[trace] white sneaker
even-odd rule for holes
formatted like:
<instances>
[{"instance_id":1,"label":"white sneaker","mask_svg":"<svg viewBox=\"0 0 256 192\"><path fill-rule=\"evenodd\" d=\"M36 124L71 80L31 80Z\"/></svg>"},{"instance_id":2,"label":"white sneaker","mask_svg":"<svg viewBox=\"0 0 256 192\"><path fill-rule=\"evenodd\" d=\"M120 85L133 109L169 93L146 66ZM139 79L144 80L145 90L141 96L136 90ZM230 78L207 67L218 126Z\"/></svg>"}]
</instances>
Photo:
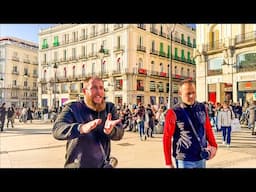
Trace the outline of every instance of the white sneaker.
<instances>
[{"instance_id":1,"label":"white sneaker","mask_svg":"<svg viewBox=\"0 0 256 192\"><path fill-rule=\"evenodd\" d=\"M230 148L230 144L227 144L226 147L229 148Z\"/></svg>"},{"instance_id":2,"label":"white sneaker","mask_svg":"<svg viewBox=\"0 0 256 192\"><path fill-rule=\"evenodd\" d=\"M227 143L224 141L222 141L222 144L225 145Z\"/></svg>"}]
</instances>

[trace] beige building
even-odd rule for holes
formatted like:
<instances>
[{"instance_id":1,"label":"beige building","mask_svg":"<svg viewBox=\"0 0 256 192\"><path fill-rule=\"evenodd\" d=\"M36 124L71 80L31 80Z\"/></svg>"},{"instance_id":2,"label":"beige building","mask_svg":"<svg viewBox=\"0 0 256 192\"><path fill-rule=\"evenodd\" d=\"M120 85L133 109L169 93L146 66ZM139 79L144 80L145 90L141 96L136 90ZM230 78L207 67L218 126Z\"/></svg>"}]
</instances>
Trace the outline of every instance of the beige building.
<instances>
[{"instance_id":1,"label":"beige building","mask_svg":"<svg viewBox=\"0 0 256 192\"><path fill-rule=\"evenodd\" d=\"M12 104L19 108L24 105L30 107L37 107L38 101L38 91L37 87L38 71L38 45L32 42L12 37L1 37L0 40L0 103L5 102L7 107Z\"/></svg>"},{"instance_id":2,"label":"beige building","mask_svg":"<svg viewBox=\"0 0 256 192\"><path fill-rule=\"evenodd\" d=\"M178 98L177 91L177 85L180 80L187 78L195 79L195 63L192 58L193 50L196 46L195 35L195 30L183 24L179 24L175 25L171 24L62 24L40 31L39 36L40 41L39 46L39 107L57 107L61 105L66 101L70 99L77 99L82 97L83 80L87 77L93 75L103 76L106 92L106 99L117 104L136 104L139 102L155 104L164 104L168 102L169 82L169 67L171 62L172 68L172 80L173 99L176 103ZM173 40L171 44L170 38L171 30ZM172 43L172 60L170 56ZM102 55L100 52L102 47Z\"/></svg>"},{"instance_id":3,"label":"beige building","mask_svg":"<svg viewBox=\"0 0 256 192\"><path fill-rule=\"evenodd\" d=\"M256 100L256 40L256 24L196 24L197 34L197 48L195 52L195 56L197 65L196 74L197 89L198 95L198 100L203 101L223 102L225 100L231 100L235 102L239 101L242 105L246 101Z\"/></svg>"}]
</instances>

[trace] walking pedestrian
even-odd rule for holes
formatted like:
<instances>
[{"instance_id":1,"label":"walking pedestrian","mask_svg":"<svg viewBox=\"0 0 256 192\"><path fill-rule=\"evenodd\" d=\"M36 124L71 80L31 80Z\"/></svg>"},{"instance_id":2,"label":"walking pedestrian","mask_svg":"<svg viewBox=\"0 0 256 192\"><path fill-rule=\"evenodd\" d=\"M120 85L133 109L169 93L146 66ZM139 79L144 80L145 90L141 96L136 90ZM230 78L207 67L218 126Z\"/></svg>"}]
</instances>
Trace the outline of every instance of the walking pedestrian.
<instances>
[{"instance_id":1,"label":"walking pedestrian","mask_svg":"<svg viewBox=\"0 0 256 192\"><path fill-rule=\"evenodd\" d=\"M203 103L198 102L195 100L196 96L196 92L195 83L190 80L185 80L181 82L178 94L181 98L181 102L178 103L172 108L167 111L165 120L164 129L163 142L165 162L168 167L175 168L206 168L206 160L211 159L215 156L217 149L217 145L212 129L206 107ZM173 163L172 156L175 161Z\"/></svg>"}]
</instances>

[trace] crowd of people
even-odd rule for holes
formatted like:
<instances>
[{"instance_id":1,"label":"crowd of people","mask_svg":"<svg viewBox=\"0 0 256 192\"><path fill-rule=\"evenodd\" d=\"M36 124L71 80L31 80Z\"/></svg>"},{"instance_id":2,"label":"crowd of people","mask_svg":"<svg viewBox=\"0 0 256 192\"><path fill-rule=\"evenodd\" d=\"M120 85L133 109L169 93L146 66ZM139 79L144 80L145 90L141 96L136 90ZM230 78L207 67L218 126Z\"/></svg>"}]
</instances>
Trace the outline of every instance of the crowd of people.
<instances>
[{"instance_id":1,"label":"crowd of people","mask_svg":"<svg viewBox=\"0 0 256 192\"><path fill-rule=\"evenodd\" d=\"M1 132L10 127L13 128L15 127L15 120L16 120L22 123L27 123L28 120L31 124L32 123L34 119L41 120L49 120L53 123L57 117L57 115L61 112L62 108L63 107L60 107L56 109L49 110L48 106L43 108L42 109L34 107L26 107L24 104L22 108L15 107L15 105L6 106L6 102L3 102L0 107L0 128Z\"/></svg>"},{"instance_id":2,"label":"crowd of people","mask_svg":"<svg viewBox=\"0 0 256 192\"><path fill-rule=\"evenodd\" d=\"M105 100L104 86L103 79L93 76L84 81L84 99L70 102L59 108L51 110L46 107L42 109L31 108L25 106L21 109L17 109L14 105L6 107L6 103L1 103L0 112L1 131L3 131L6 118L7 120L6 127L14 127L14 121L16 117L19 121L25 123L29 120L32 124L32 119L50 119L53 124L52 134L55 139L60 140L67 140L67 145L66 150L64 167L69 168L90 168L113 167L110 162L115 158L111 156L111 140L121 140L124 134L124 130L138 132L138 138L142 141L153 138L155 133L163 133L163 148L166 166L172 168L205 168L207 160L214 158L218 148L213 131L222 131L223 144L230 148L231 140L231 124L233 119L239 119L240 123L244 123L252 130L252 134L255 134L254 130L256 117L255 112L256 106L253 102L247 103L242 107L237 103L231 104L225 100L223 103L201 102L196 101L195 82L189 80L185 80L181 82L178 93L181 100L169 109L164 105L157 106L145 103L116 105ZM114 162L116 167L117 161Z\"/></svg>"}]
</instances>

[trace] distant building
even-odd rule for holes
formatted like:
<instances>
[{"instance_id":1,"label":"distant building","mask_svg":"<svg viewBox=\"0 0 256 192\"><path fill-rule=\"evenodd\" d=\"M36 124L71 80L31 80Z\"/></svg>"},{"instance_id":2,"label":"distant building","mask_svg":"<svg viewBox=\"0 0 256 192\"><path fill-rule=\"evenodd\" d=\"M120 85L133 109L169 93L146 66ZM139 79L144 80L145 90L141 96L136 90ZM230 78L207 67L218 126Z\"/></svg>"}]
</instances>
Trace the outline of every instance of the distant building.
<instances>
[{"instance_id":1,"label":"distant building","mask_svg":"<svg viewBox=\"0 0 256 192\"><path fill-rule=\"evenodd\" d=\"M239 102L243 105L245 101L251 101L256 100L256 24L197 24L197 48L195 52L197 67L196 71L197 75L196 79L197 85L197 93L198 91L197 100L204 101L222 102L226 100L235 102Z\"/></svg>"},{"instance_id":2,"label":"distant building","mask_svg":"<svg viewBox=\"0 0 256 192\"><path fill-rule=\"evenodd\" d=\"M37 107L38 101L37 97L38 91L37 87L38 69L38 45L32 42L31 42L13 37L0 37L0 103L6 102L7 106L15 105L15 107L22 107L23 105L31 107Z\"/></svg>"},{"instance_id":3,"label":"distant building","mask_svg":"<svg viewBox=\"0 0 256 192\"><path fill-rule=\"evenodd\" d=\"M106 99L117 104L131 104L141 102L155 104L164 104L168 102L169 82L169 75L170 57L172 52L172 72L173 100L177 101L178 95L178 83L183 79L188 78L195 79L195 62L192 57L193 50L196 46L195 34L195 30L183 24L177 24L173 36L173 45L171 50L170 43L170 31L173 25L171 24L61 24L47 29L41 30L39 34L39 84L38 91L40 107L50 106L50 107L63 105L66 100L75 99L82 97L83 80L87 77L93 75L98 75L103 77L106 91ZM102 45L104 53L101 58L99 51Z\"/></svg>"}]
</instances>

